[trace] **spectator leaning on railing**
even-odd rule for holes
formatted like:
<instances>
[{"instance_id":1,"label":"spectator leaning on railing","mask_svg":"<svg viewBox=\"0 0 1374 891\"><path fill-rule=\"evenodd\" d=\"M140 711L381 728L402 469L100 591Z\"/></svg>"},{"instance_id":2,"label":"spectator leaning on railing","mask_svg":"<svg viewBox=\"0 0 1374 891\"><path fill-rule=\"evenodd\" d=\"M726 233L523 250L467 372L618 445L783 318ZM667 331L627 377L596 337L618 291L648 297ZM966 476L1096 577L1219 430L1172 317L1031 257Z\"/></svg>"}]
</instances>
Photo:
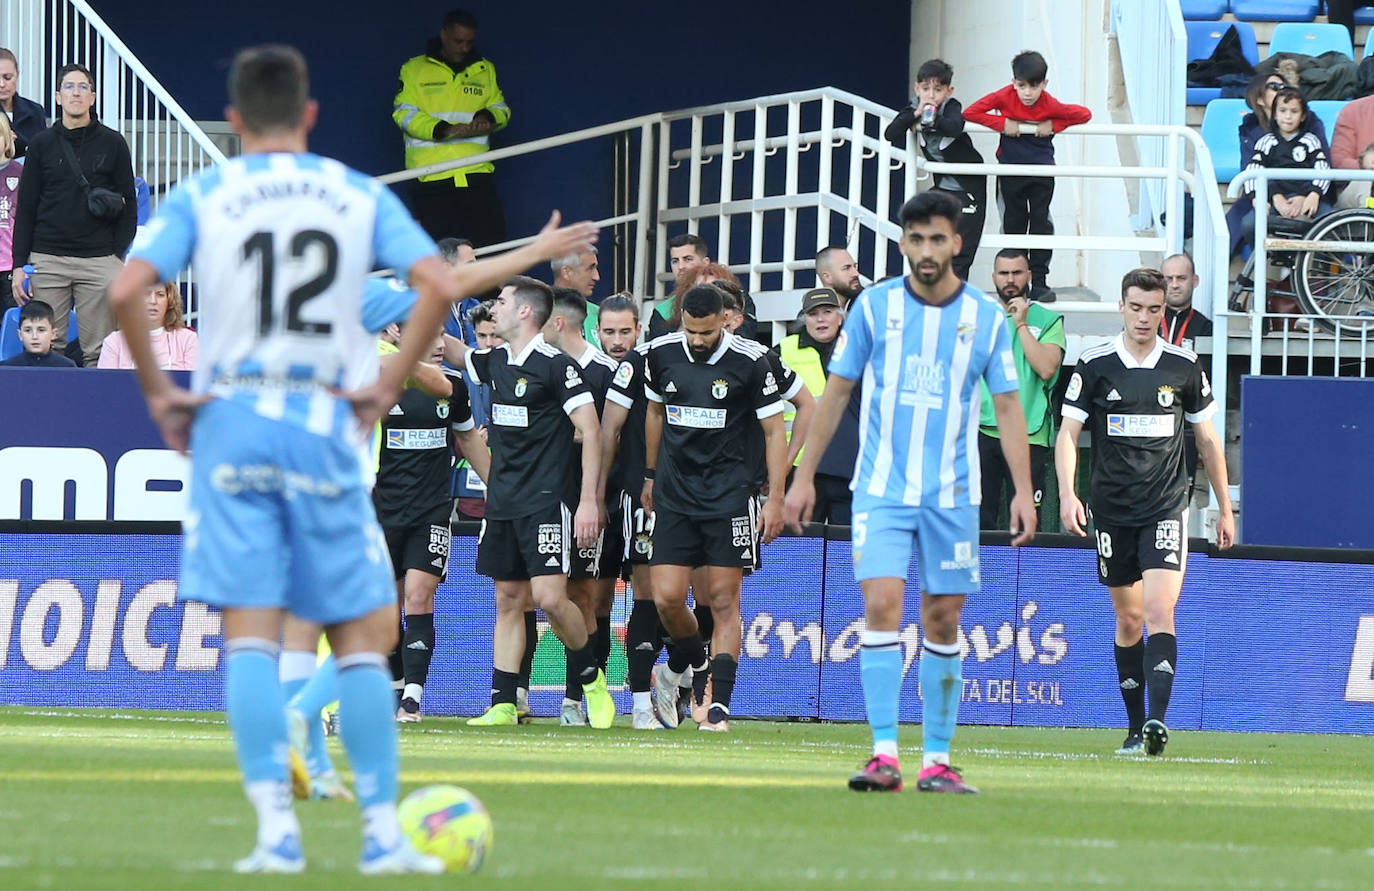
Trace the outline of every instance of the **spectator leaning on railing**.
<instances>
[{"instance_id":1,"label":"spectator leaning on railing","mask_svg":"<svg viewBox=\"0 0 1374 891\"><path fill-rule=\"evenodd\" d=\"M16 136L16 146L15 157L24 158L30 141L48 126L47 117L40 104L17 95L18 61L13 52L0 46L0 108L8 119Z\"/></svg>"},{"instance_id":2,"label":"spectator leaning on railing","mask_svg":"<svg viewBox=\"0 0 1374 891\"><path fill-rule=\"evenodd\" d=\"M156 284L147 290L146 301L153 353L159 367L165 370L195 370L198 356L198 337L196 332L184 324L183 303L176 284L172 282ZM109 369L134 369L135 365L123 332L114 331L104 339L97 367Z\"/></svg>"}]
</instances>

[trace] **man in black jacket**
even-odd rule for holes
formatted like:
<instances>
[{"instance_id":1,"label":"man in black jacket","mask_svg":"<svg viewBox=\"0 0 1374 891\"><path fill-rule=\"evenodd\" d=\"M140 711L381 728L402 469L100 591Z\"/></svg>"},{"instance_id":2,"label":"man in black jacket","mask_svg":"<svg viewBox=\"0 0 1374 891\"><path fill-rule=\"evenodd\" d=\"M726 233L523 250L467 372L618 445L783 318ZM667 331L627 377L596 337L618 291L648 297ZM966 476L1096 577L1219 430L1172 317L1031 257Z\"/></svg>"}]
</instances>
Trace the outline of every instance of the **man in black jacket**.
<instances>
[{"instance_id":1,"label":"man in black jacket","mask_svg":"<svg viewBox=\"0 0 1374 891\"><path fill-rule=\"evenodd\" d=\"M138 221L129 148L120 134L98 122L92 112L96 96L92 74L80 65L68 64L59 70L57 99L62 118L32 140L21 177L13 241L13 291L16 302L25 303L23 264L33 263L32 298L42 300L54 308L57 352L65 348L69 313L75 305L86 366L96 366L103 339L114 330L114 318L104 292L122 265L121 259L131 243ZM89 189L109 189L124 199L123 209L111 220L92 215L87 202Z\"/></svg>"},{"instance_id":2,"label":"man in black jacket","mask_svg":"<svg viewBox=\"0 0 1374 891\"><path fill-rule=\"evenodd\" d=\"M0 47L0 108L10 119L11 128L15 135L15 158L22 158L26 155L29 141L48 126L46 114L39 104L17 95L18 60L11 50Z\"/></svg>"}]
</instances>

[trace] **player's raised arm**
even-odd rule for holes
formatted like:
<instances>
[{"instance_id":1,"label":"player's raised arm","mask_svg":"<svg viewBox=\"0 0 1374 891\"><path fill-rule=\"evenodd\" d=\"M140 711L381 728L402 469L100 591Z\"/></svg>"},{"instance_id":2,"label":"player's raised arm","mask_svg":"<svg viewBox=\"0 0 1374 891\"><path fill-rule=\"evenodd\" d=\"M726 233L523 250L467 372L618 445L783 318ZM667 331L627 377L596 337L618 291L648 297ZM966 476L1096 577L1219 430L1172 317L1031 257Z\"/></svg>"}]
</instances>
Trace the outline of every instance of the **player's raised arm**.
<instances>
[{"instance_id":1,"label":"player's raised arm","mask_svg":"<svg viewBox=\"0 0 1374 891\"><path fill-rule=\"evenodd\" d=\"M461 296L468 296L485 292L500 285L508 279L522 273L539 263L551 261L559 257L583 253L595 245L598 229L592 222L583 222L562 226L559 212L554 210L546 224L533 242L508 252L451 268L450 273Z\"/></svg>"}]
</instances>

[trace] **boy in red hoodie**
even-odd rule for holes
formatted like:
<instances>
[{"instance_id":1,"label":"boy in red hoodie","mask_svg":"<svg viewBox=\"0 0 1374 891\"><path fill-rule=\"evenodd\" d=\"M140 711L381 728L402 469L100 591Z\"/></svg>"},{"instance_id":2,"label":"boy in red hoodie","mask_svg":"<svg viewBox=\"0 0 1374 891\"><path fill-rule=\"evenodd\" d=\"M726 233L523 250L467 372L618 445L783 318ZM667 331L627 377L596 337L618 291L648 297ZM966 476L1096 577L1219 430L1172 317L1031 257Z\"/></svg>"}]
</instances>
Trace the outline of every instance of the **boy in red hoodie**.
<instances>
[{"instance_id":1,"label":"boy in red hoodie","mask_svg":"<svg viewBox=\"0 0 1374 891\"><path fill-rule=\"evenodd\" d=\"M1005 164L1054 164L1053 135L1069 126L1089 122L1092 113L1084 106L1061 103L1045 91L1048 64L1039 52L1025 50L1012 59L1013 84L985 96L971 104L964 112L965 119L1002 132L996 156ZM1052 235L1055 230L1049 213L1054 190L1054 178L1034 176L998 176L998 189L1003 208L1003 233L1008 234ZM1047 285L1050 249L1029 250L1032 281L1031 299L1051 303L1056 297ZM1020 132L1022 123L1037 124L1034 134Z\"/></svg>"}]
</instances>

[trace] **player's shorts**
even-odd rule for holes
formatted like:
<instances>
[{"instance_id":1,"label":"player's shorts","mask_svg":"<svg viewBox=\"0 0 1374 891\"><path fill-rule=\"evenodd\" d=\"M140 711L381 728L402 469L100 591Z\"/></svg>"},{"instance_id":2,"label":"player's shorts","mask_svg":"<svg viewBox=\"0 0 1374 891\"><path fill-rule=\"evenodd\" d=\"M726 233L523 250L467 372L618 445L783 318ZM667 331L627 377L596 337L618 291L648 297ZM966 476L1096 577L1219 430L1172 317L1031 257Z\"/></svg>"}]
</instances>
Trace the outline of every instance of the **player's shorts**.
<instances>
[{"instance_id":1,"label":"player's shorts","mask_svg":"<svg viewBox=\"0 0 1374 891\"><path fill-rule=\"evenodd\" d=\"M225 608L284 608L303 619L326 626L358 618L396 602L392 568L370 494L371 474L366 449L261 416L228 400L214 400L201 408L191 430L192 466L188 513L184 523L180 597Z\"/></svg>"},{"instance_id":2,"label":"player's shorts","mask_svg":"<svg viewBox=\"0 0 1374 891\"><path fill-rule=\"evenodd\" d=\"M573 545L572 514L565 505L557 504L538 513L514 520L484 519L479 534L476 573L498 580L525 580L542 575L568 575L571 568L570 549Z\"/></svg>"},{"instance_id":3,"label":"player's shorts","mask_svg":"<svg viewBox=\"0 0 1374 891\"><path fill-rule=\"evenodd\" d=\"M411 525L392 527L384 525L383 529L396 579L403 578L408 569L416 569L445 579L450 550L451 530L449 523L451 508L445 505L420 521Z\"/></svg>"},{"instance_id":4,"label":"player's shorts","mask_svg":"<svg viewBox=\"0 0 1374 891\"><path fill-rule=\"evenodd\" d=\"M1187 509L1183 508L1179 514L1140 526L1115 526L1093 522L1098 555L1098 569L1100 582L1110 587L1128 586L1141 579L1144 570L1161 569L1182 572L1186 571L1187 551Z\"/></svg>"},{"instance_id":5,"label":"player's shorts","mask_svg":"<svg viewBox=\"0 0 1374 891\"><path fill-rule=\"evenodd\" d=\"M854 572L857 580L891 577L907 579L914 546L919 554L918 567L922 592L933 594L968 594L980 591L979 550L979 508L975 506L947 508L913 507L855 492L851 525L851 541Z\"/></svg>"},{"instance_id":6,"label":"player's shorts","mask_svg":"<svg viewBox=\"0 0 1374 891\"><path fill-rule=\"evenodd\" d=\"M624 563L628 565L648 565L653 552L654 515L645 512L638 498L621 491L619 516L623 546Z\"/></svg>"},{"instance_id":7,"label":"player's shorts","mask_svg":"<svg viewBox=\"0 0 1374 891\"><path fill-rule=\"evenodd\" d=\"M739 567L750 571L755 567L758 553L759 521L756 500L750 499L744 512L740 515L711 517L690 516L659 508L654 511L650 565Z\"/></svg>"}]
</instances>

